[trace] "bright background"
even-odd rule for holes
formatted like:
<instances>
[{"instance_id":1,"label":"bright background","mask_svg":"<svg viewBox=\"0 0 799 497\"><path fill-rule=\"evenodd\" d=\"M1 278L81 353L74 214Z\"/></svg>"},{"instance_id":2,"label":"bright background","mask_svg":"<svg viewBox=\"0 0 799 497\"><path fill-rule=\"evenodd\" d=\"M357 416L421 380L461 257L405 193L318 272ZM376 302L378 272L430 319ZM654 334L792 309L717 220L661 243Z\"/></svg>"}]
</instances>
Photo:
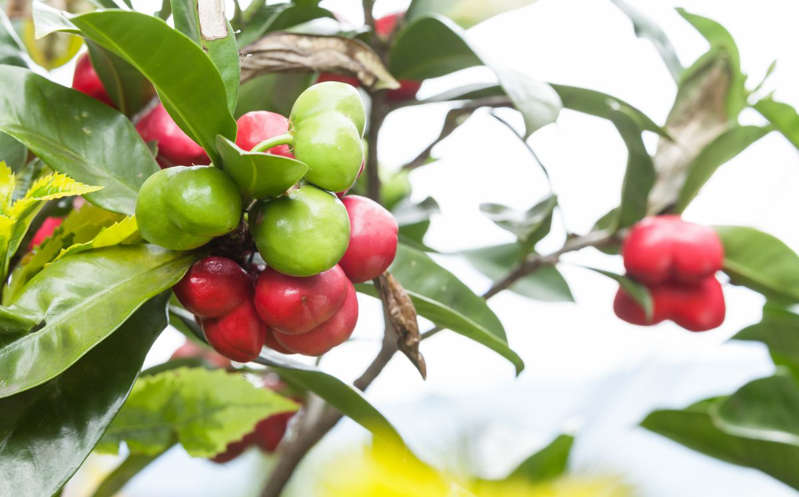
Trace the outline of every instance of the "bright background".
<instances>
[{"instance_id":1,"label":"bright background","mask_svg":"<svg viewBox=\"0 0 799 497\"><path fill-rule=\"evenodd\" d=\"M421 346L428 365L428 381L423 381L405 358L398 354L366 395L388 417L422 457L439 465L499 477L563 430L578 435L571 462L574 473L619 473L646 497L699 496L708 497L736 495L775 497L794 495L794 491L758 472L713 460L636 426L654 408L684 406L700 398L729 393L747 381L774 370L764 346L726 340L746 325L759 321L762 298L747 290L725 285L728 313L725 325L714 331L693 335L669 323L647 329L631 326L615 318L611 307L616 284L602 276L565 264L561 266L578 303L538 303L505 291L489 303L505 324L510 344L525 360L526 370L516 379L509 363L491 351L452 332L441 333ZM630 21L608 0L542 0L531 6L496 17L468 30L470 41L482 51L540 79L599 90L626 100L662 124L677 90L651 43L635 38ZM478 112L434 151L439 161L412 173L415 200L433 195L442 207L425 241L444 252L512 241L511 236L484 218L477 207L483 202L496 202L527 209L548 192L544 178L519 141L485 111ZM549 169L563 209L542 249L556 249L562 242L564 222L571 232L586 233L599 216L618 204L627 151L611 123L564 109L558 122L538 131L530 142ZM799 203L799 154L783 137L773 132L721 168L684 215L698 223L748 225L769 232L799 250L795 216ZM798 2L763 0L756 3L718 0L683 0L679 6L721 22L737 40L750 89L776 58L779 65L767 84L780 100L799 106ZM266 478L265 459L253 452L225 466L191 459L177 448L131 482L123 494L129 497L218 496L257 495L253 474ZM438 134L446 109L445 105L400 110L389 117L379 140L380 155L385 166L400 167ZM361 296L361 318L353 340L325 356L321 367L346 379L354 379L378 351L382 324L377 301ZM667 0L639 0L634 5L658 21L672 40L685 67L707 49L706 42L672 9L677 5ZM328 463L331 454L367 437L363 429L346 420L325 440L294 482L295 495L306 495L318 463ZM420 97L469 82L491 80L489 70L472 69L424 84ZM491 283L457 257L435 257L479 293ZM567 262L577 262L622 271L621 260L590 249L563 258ZM164 361L183 340L177 332L163 334L147 362ZM323 5L355 23L361 22L360 1L322 1ZM408 1L378 1L376 15L405 9ZM93 459L80 478L92 480L107 460ZM749 124L763 121L749 110L740 117ZM520 117L503 113L521 128ZM654 136L647 136L648 144L654 150Z\"/></svg>"}]
</instances>

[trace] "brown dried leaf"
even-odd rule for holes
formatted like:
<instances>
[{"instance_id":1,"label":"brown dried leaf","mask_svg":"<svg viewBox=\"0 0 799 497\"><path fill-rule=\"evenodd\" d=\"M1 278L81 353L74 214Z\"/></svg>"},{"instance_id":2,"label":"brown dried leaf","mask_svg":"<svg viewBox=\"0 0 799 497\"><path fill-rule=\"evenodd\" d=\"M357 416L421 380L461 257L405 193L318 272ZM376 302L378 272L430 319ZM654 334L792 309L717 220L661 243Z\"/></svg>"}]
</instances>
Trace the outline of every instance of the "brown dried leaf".
<instances>
[{"instance_id":1,"label":"brown dried leaf","mask_svg":"<svg viewBox=\"0 0 799 497\"><path fill-rule=\"evenodd\" d=\"M283 32L273 32L240 50L241 68L241 80L245 81L263 73L297 71L308 71L349 73L357 77L363 85L375 89L397 89L400 83L389 73L376 53L366 44L358 40L339 37L302 34Z\"/></svg>"},{"instance_id":2,"label":"brown dried leaf","mask_svg":"<svg viewBox=\"0 0 799 497\"><path fill-rule=\"evenodd\" d=\"M377 278L376 283L381 295L390 324L397 335L397 346L411 361L418 370L423 378L426 378L426 364L424 358L419 349L420 337L416 311L412 302L404 288L389 272L385 273Z\"/></svg>"}]
</instances>

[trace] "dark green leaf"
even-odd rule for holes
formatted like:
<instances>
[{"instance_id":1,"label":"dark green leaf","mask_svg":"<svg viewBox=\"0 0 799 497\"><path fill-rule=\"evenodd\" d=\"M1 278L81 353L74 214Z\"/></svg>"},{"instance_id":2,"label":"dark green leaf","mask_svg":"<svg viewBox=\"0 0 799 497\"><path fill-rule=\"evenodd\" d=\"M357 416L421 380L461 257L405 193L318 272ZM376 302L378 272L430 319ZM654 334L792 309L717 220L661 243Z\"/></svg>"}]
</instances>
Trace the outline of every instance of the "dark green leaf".
<instances>
[{"instance_id":1,"label":"dark green leaf","mask_svg":"<svg viewBox=\"0 0 799 497\"><path fill-rule=\"evenodd\" d=\"M0 495L20 497L39 497L53 495L78 468L90 452L127 397L151 344L166 325L165 310L166 294L148 302L135 313L110 337L102 342L61 375L31 390L0 400L0 465Z\"/></svg>"},{"instance_id":2,"label":"dark green leaf","mask_svg":"<svg viewBox=\"0 0 799 497\"><path fill-rule=\"evenodd\" d=\"M520 279L509 288L511 291L532 299L549 302L573 302L574 298L566 281L554 265L543 265L534 272ZM489 246L465 251L461 253L474 267L494 281L498 281L506 276L517 267L520 262L523 253L519 245L515 243L501 245Z\"/></svg>"},{"instance_id":3,"label":"dark green leaf","mask_svg":"<svg viewBox=\"0 0 799 497\"><path fill-rule=\"evenodd\" d=\"M480 210L499 226L513 233L524 247L531 250L535 244L547 235L550 228L553 211L557 204L557 197L551 195L525 211L520 211L498 204L488 203L480 205Z\"/></svg>"},{"instance_id":4,"label":"dark green leaf","mask_svg":"<svg viewBox=\"0 0 799 497\"><path fill-rule=\"evenodd\" d=\"M796 462L799 458L799 448L791 445L736 436L725 432L717 427L713 422L712 411L719 402L723 402L723 397L703 401L681 410L660 410L650 413L641 424L644 428L667 437L681 444L705 454L731 463L758 469L799 490L799 474L796 470Z\"/></svg>"},{"instance_id":5,"label":"dark green leaf","mask_svg":"<svg viewBox=\"0 0 799 497\"><path fill-rule=\"evenodd\" d=\"M27 68L28 64L23 55L25 52L24 46L18 36L7 16L4 9L0 9L0 64L12 65Z\"/></svg>"},{"instance_id":6,"label":"dark green leaf","mask_svg":"<svg viewBox=\"0 0 799 497\"><path fill-rule=\"evenodd\" d=\"M768 303L763 308L762 321L743 329L732 338L739 340L759 341L765 343L768 347L775 364L789 367L799 378L799 315L776 304Z\"/></svg>"},{"instance_id":7,"label":"dark green leaf","mask_svg":"<svg viewBox=\"0 0 799 497\"><path fill-rule=\"evenodd\" d=\"M782 133L795 147L799 148L799 115L793 107L785 103L776 101L771 98L766 98L757 102L753 107L758 111Z\"/></svg>"},{"instance_id":8,"label":"dark green leaf","mask_svg":"<svg viewBox=\"0 0 799 497\"><path fill-rule=\"evenodd\" d=\"M532 455L522 462L505 480L523 480L532 483L549 480L560 476L566 472L571 449L574 441L574 437L570 435L561 435L557 437L545 447Z\"/></svg>"},{"instance_id":9,"label":"dark green leaf","mask_svg":"<svg viewBox=\"0 0 799 497\"><path fill-rule=\"evenodd\" d=\"M131 117L142 109L154 96L154 89L148 80L137 70L118 56L89 40L87 44L93 65L111 99L116 103L118 109L124 114Z\"/></svg>"},{"instance_id":10,"label":"dark green leaf","mask_svg":"<svg viewBox=\"0 0 799 497\"><path fill-rule=\"evenodd\" d=\"M10 167L13 172L17 173L26 165L28 152L27 148L21 143L5 133L0 133L0 162L5 162L8 167Z\"/></svg>"},{"instance_id":11,"label":"dark green leaf","mask_svg":"<svg viewBox=\"0 0 799 497\"><path fill-rule=\"evenodd\" d=\"M257 152L247 152L241 149L233 142L219 135L217 143L218 149L222 157L225 171L232 177L239 187L242 193L259 199L263 199L280 195L302 178L308 170L308 166L304 163L287 157Z\"/></svg>"},{"instance_id":12,"label":"dark green leaf","mask_svg":"<svg viewBox=\"0 0 799 497\"><path fill-rule=\"evenodd\" d=\"M644 146L641 135L641 130L632 118L619 111L613 122L625 143L628 151L627 165L622 187L621 202L618 209L618 229L630 226L645 216L647 212L649 193L655 183L655 171L652 159Z\"/></svg>"},{"instance_id":13,"label":"dark green leaf","mask_svg":"<svg viewBox=\"0 0 799 497\"><path fill-rule=\"evenodd\" d=\"M84 184L102 186L102 190L86 195L88 200L106 209L133 215L139 187L149 175L158 170L157 164L129 120L106 105L81 93L49 81L24 69L0 65L0 84L4 89L0 98L0 129L23 143L35 153L49 166Z\"/></svg>"},{"instance_id":14,"label":"dark green leaf","mask_svg":"<svg viewBox=\"0 0 799 497\"><path fill-rule=\"evenodd\" d=\"M720 166L731 159L772 130L769 126L764 127L756 126L734 126L724 132L707 145L691 163L688 168L687 176L680 191L676 206L673 211L679 213L683 211L698 193L703 186Z\"/></svg>"},{"instance_id":15,"label":"dark green leaf","mask_svg":"<svg viewBox=\"0 0 799 497\"><path fill-rule=\"evenodd\" d=\"M651 318L654 306L652 298L650 293L646 286L631 279L621 275L600 269L586 266L586 268L608 277L618 282L621 288L637 302L642 308L648 318Z\"/></svg>"},{"instance_id":16,"label":"dark green leaf","mask_svg":"<svg viewBox=\"0 0 799 497\"><path fill-rule=\"evenodd\" d=\"M799 302L799 256L780 240L768 234L750 227L728 226L715 226L724 246L725 257L723 270L731 277L733 283L745 286L767 295Z\"/></svg>"},{"instance_id":17,"label":"dark green leaf","mask_svg":"<svg viewBox=\"0 0 799 497\"><path fill-rule=\"evenodd\" d=\"M123 246L79 253L50 264L33 278L8 309L43 323L41 328L0 349L0 377L4 379L0 389L0 398L9 396L36 386L60 374L108 336L147 300L176 284L194 260L195 256L188 253L171 252L152 246Z\"/></svg>"},{"instance_id":18,"label":"dark green leaf","mask_svg":"<svg viewBox=\"0 0 799 497\"><path fill-rule=\"evenodd\" d=\"M228 108L231 113L235 112L237 106L240 81L240 69L238 47L234 31L227 20L227 37L211 40L204 40L204 44L209 56L216 66L219 71L226 90Z\"/></svg>"},{"instance_id":19,"label":"dark green leaf","mask_svg":"<svg viewBox=\"0 0 799 497\"><path fill-rule=\"evenodd\" d=\"M486 1L454 0L413 0L406 15L408 20L436 14L448 17L464 28L468 28L485 20L507 11L519 8L527 4L531 4L536 0L496 0Z\"/></svg>"},{"instance_id":20,"label":"dark green leaf","mask_svg":"<svg viewBox=\"0 0 799 497\"><path fill-rule=\"evenodd\" d=\"M170 0L173 21L175 28L200 46L202 40L199 22L198 12L197 8L198 0Z\"/></svg>"}]
</instances>

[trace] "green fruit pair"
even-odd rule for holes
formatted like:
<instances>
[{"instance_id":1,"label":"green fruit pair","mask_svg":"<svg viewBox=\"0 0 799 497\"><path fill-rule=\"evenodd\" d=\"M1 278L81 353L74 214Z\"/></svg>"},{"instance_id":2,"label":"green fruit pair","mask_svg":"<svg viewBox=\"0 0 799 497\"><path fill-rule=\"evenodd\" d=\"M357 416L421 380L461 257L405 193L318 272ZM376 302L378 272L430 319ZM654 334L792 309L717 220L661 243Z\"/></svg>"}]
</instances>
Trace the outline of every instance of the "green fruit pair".
<instances>
[{"instance_id":1,"label":"green fruit pair","mask_svg":"<svg viewBox=\"0 0 799 497\"><path fill-rule=\"evenodd\" d=\"M340 260L348 247L350 235L349 218L345 207L335 195L310 185L304 185L282 197L261 204L251 221L251 232L257 248L267 264L279 272L293 276L311 276L330 269Z\"/></svg>"},{"instance_id":2,"label":"green fruit pair","mask_svg":"<svg viewBox=\"0 0 799 497\"><path fill-rule=\"evenodd\" d=\"M292 108L290 116L293 138L293 148L296 158L310 166L305 180L324 189L336 192L346 190L354 183L364 159L362 139L365 125L365 113L362 101L356 89L349 84L338 82L324 82L309 87L296 100Z\"/></svg>"},{"instance_id":3,"label":"green fruit pair","mask_svg":"<svg viewBox=\"0 0 799 497\"><path fill-rule=\"evenodd\" d=\"M212 166L177 166L162 170L150 176L141 187L136 203L136 218L142 237L152 243L174 250L188 250L207 244L212 238L226 234L238 226L242 211L242 203L238 188L226 173Z\"/></svg>"}]
</instances>

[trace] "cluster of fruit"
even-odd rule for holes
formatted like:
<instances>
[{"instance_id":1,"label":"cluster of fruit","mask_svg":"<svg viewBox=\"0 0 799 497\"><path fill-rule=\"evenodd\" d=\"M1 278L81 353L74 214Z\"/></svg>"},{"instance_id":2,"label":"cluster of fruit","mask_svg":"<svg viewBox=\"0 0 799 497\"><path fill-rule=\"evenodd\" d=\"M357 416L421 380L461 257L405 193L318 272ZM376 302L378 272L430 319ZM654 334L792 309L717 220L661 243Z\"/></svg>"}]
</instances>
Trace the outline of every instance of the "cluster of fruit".
<instances>
[{"instance_id":1,"label":"cluster of fruit","mask_svg":"<svg viewBox=\"0 0 799 497\"><path fill-rule=\"evenodd\" d=\"M642 307L626 292L620 287L615 298L614 309L617 316L628 322L639 325L653 325L668 319L691 331L705 331L719 326L724 321L725 313L724 295L715 274L722 266L724 258L723 246L717 234L712 228L683 221L678 215L662 215L644 219L632 227L622 246L623 259L628 276L649 288L653 303L652 314L648 316Z\"/></svg>"}]
</instances>

